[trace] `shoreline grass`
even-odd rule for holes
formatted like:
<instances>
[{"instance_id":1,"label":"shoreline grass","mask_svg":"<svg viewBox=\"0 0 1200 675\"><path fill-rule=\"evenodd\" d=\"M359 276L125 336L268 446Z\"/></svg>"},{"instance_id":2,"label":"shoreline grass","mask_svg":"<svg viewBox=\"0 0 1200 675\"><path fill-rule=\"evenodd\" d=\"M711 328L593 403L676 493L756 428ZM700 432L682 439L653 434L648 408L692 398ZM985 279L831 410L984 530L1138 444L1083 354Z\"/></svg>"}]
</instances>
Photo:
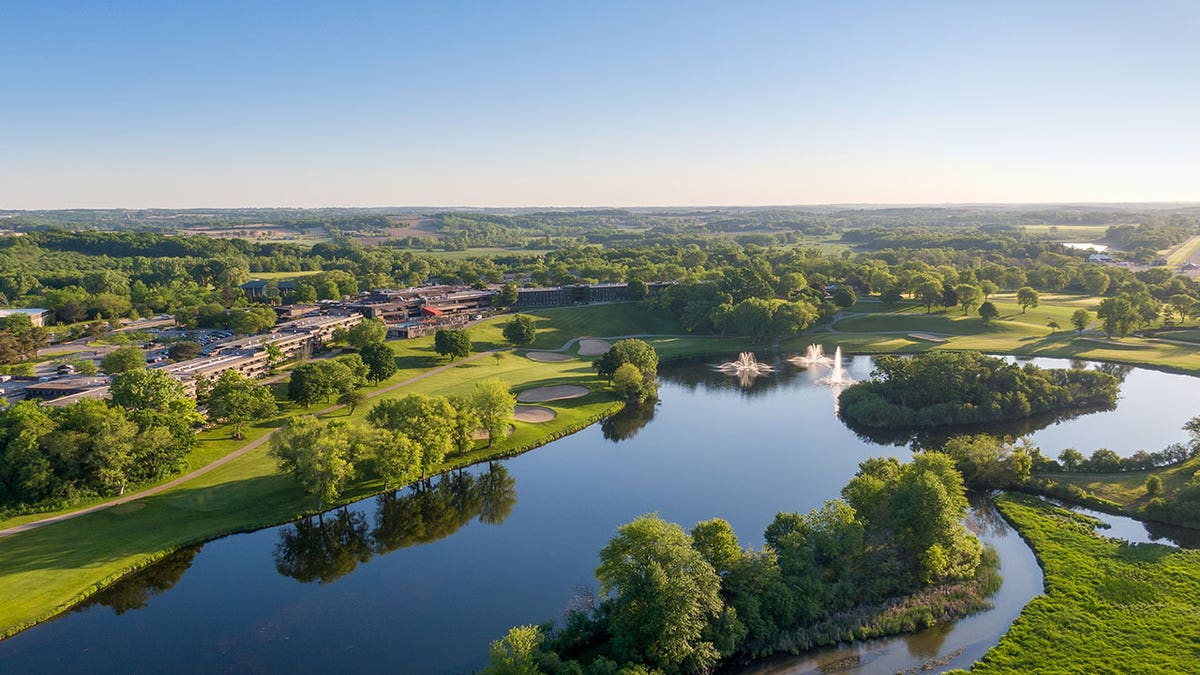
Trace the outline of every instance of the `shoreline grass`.
<instances>
[{"instance_id":1,"label":"shoreline grass","mask_svg":"<svg viewBox=\"0 0 1200 675\"><path fill-rule=\"evenodd\" d=\"M1094 673L1107 672L1174 673L1195 671L1200 640L1200 551L1175 549L1157 544L1131 544L1097 535L1094 521L1027 495L1003 494L996 501L1001 512L1033 550L1045 574L1045 593L1031 600L1000 641L972 669L972 673Z\"/></svg>"}]
</instances>

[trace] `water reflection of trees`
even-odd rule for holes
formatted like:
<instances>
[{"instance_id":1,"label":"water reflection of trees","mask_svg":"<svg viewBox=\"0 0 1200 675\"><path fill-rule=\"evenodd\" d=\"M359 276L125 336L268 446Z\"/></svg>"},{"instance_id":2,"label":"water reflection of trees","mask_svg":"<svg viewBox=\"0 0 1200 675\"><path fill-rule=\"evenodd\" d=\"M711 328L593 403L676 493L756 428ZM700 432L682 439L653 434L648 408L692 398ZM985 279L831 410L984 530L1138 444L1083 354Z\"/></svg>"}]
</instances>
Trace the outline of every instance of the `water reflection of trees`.
<instances>
[{"instance_id":1,"label":"water reflection of trees","mask_svg":"<svg viewBox=\"0 0 1200 675\"><path fill-rule=\"evenodd\" d=\"M108 588L101 591L74 608L76 612L97 605L109 606L117 615L146 607L151 597L166 591L173 587L190 567L201 546L191 546L168 555L156 563L121 579Z\"/></svg>"},{"instance_id":2,"label":"water reflection of trees","mask_svg":"<svg viewBox=\"0 0 1200 675\"><path fill-rule=\"evenodd\" d=\"M886 429L863 427L840 417L845 425L862 440L879 445L911 446L914 451L926 449L940 449L950 437L968 434L987 434L1000 437L1017 438L1030 435L1045 428L1086 415L1114 410L1114 406L1095 406L1049 413L1024 419L982 424L932 428L904 428Z\"/></svg>"},{"instance_id":3,"label":"water reflection of trees","mask_svg":"<svg viewBox=\"0 0 1200 675\"><path fill-rule=\"evenodd\" d=\"M619 412L604 419L601 423L601 430L604 438L615 443L634 438L638 432L653 420L657 407L656 402L650 401L639 405L628 405Z\"/></svg>"},{"instance_id":4,"label":"water reflection of trees","mask_svg":"<svg viewBox=\"0 0 1200 675\"><path fill-rule=\"evenodd\" d=\"M450 536L474 519L487 524L500 524L508 517L517 501L515 481L504 466L492 463L486 471L476 475L464 470L445 474L432 484L419 484L407 492L396 491L380 495L375 500L375 513L370 524L362 511L343 508L337 511L303 519L280 529L279 539L274 551L276 570L303 583L329 583L347 574L374 556L417 545L431 543Z\"/></svg>"}]
</instances>

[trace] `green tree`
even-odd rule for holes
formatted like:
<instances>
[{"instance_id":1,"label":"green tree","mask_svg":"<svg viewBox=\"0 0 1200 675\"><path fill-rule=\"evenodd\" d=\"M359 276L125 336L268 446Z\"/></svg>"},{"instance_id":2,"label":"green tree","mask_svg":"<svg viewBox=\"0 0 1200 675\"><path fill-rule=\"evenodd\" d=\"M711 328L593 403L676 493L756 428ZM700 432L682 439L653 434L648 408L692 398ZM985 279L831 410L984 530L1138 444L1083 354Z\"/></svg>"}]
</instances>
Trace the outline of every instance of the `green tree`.
<instances>
[{"instance_id":1,"label":"green tree","mask_svg":"<svg viewBox=\"0 0 1200 675\"><path fill-rule=\"evenodd\" d=\"M398 370L395 353L383 341L365 344L360 351L360 356L368 368L368 375L374 382L378 383L391 377Z\"/></svg>"},{"instance_id":2,"label":"green tree","mask_svg":"<svg viewBox=\"0 0 1200 675\"><path fill-rule=\"evenodd\" d=\"M539 648L544 639L541 631L537 626L527 625L511 628L503 638L492 641L489 652L489 663L483 672L487 675L538 675L543 672L539 666L541 653Z\"/></svg>"},{"instance_id":3,"label":"green tree","mask_svg":"<svg viewBox=\"0 0 1200 675\"><path fill-rule=\"evenodd\" d=\"M195 358L199 356L201 352L201 347L198 343L191 341L180 341L172 344L168 349L168 356L171 361L175 362L187 360Z\"/></svg>"},{"instance_id":4,"label":"green tree","mask_svg":"<svg viewBox=\"0 0 1200 675\"><path fill-rule=\"evenodd\" d=\"M235 371L230 370L221 374L214 384L209 394L207 411L210 419L222 424L229 424L233 439L243 439L246 424L252 421L266 419L275 415L278 409L275 397L270 388L261 386L254 380L246 377Z\"/></svg>"},{"instance_id":5,"label":"green tree","mask_svg":"<svg viewBox=\"0 0 1200 675\"><path fill-rule=\"evenodd\" d=\"M519 296L518 289L515 283L510 282L503 285L496 298L498 304L503 307L511 307L516 304Z\"/></svg>"},{"instance_id":6,"label":"green tree","mask_svg":"<svg viewBox=\"0 0 1200 675\"><path fill-rule=\"evenodd\" d=\"M394 485L402 485L411 482L421 476L422 456L421 450L407 435L390 431L385 429L380 429L375 432L371 446L371 453L374 460L376 472L383 481L385 490Z\"/></svg>"},{"instance_id":7,"label":"green tree","mask_svg":"<svg viewBox=\"0 0 1200 675\"><path fill-rule=\"evenodd\" d=\"M645 379L640 370L631 363L623 363L617 369L612 378L613 387L629 402L640 402L644 400L642 392Z\"/></svg>"},{"instance_id":8,"label":"green tree","mask_svg":"<svg viewBox=\"0 0 1200 675\"><path fill-rule=\"evenodd\" d=\"M344 392L337 398L337 404L348 407L351 415L352 415L360 404L366 400L366 395L360 390L356 389Z\"/></svg>"},{"instance_id":9,"label":"green tree","mask_svg":"<svg viewBox=\"0 0 1200 675\"><path fill-rule=\"evenodd\" d=\"M425 478L440 466L445 456L454 450L456 411L446 398L438 396L410 395L403 398L380 401L367 414L366 420L376 427L407 436L421 452L421 478Z\"/></svg>"},{"instance_id":10,"label":"green tree","mask_svg":"<svg viewBox=\"0 0 1200 675\"><path fill-rule=\"evenodd\" d=\"M841 308L846 309L851 307L856 303L857 299L853 289L848 285L843 283L835 290L832 297L834 304Z\"/></svg>"},{"instance_id":11,"label":"green tree","mask_svg":"<svg viewBox=\"0 0 1200 675\"><path fill-rule=\"evenodd\" d=\"M251 335L265 332L273 328L277 320L276 314L270 307L263 305L254 305L249 307L231 309L228 314L228 324L230 331L240 335Z\"/></svg>"},{"instance_id":12,"label":"green tree","mask_svg":"<svg viewBox=\"0 0 1200 675\"><path fill-rule=\"evenodd\" d=\"M454 444L459 453L464 453L471 449L475 440L474 435L482 426L480 418L471 402L470 397L452 396L447 398L455 412L452 433Z\"/></svg>"},{"instance_id":13,"label":"green tree","mask_svg":"<svg viewBox=\"0 0 1200 675\"><path fill-rule=\"evenodd\" d=\"M1103 300L1097 309L1097 316L1101 319L1104 331L1110 339L1114 334L1126 337L1138 319L1138 315L1132 303L1126 297L1114 297Z\"/></svg>"},{"instance_id":14,"label":"green tree","mask_svg":"<svg viewBox=\"0 0 1200 675\"><path fill-rule=\"evenodd\" d=\"M743 552L735 533L728 522L719 518L698 522L690 532L692 545L720 576L734 569L743 558Z\"/></svg>"},{"instance_id":15,"label":"green tree","mask_svg":"<svg viewBox=\"0 0 1200 675\"><path fill-rule=\"evenodd\" d=\"M614 654L621 660L642 662L668 672L691 672L708 670L716 663L719 653L713 643L704 639L704 633L712 621L722 614L724 604L719 594L720 581L714 569L691 544L691 539L682 528L651 513L618 528L618 533L600 552L600 565L596 571L601 593L611 597L608 624Z\"/></svg>"},{"instance_id":16,"label":"green tree","mask_svg":"<svg viewBox=\"0 0 1200 675\"><path fill-rule=\"evenodd\" d=\"M998 285L994 282L990 280L982 280L979 285L979 288L985 301L991 298L989 297L999 291Z\"/></svg>"},{"instance_id":17,"label":"green tree","mask_svg":"<svg viewBox=\"0 0 1200 675\"><path fill-rule=\"evenodd\" d=\"M457 358L464 358L470 355L472 346L469 334L466 330L450 329L437 330L435 335L434 346L435 351L440 355L449 357L452 362Z\"/></svg>"},{"instance_id":18,"label":"green tree","mask_svg":"<svg viewBox=\"0 0 1200 675\"><path fill-rule=\"evenodd\" d=\"M1025 313L1029 307L1038 307L1039 303L1039 295L1037 291L1031 287L1027 286L1022 286L1017 292L1017 300L1022 308L1022 313Z\"/></svg>"},{"instance_id":19,"label":"green tree","mask_svg":"<svg viewBox=\"0 0 1200 675\"><path fill-rule=\"evenodd\" d=\"M380 343L385 341L387 333L387 325L380 319L368 318L355 325L347 331L346 340L350 346L360 351L367 345L374 343Z\"/></svg>"},{"instance_id":20,"label":"green tree","mask_svg":"<svg viewBox=\"0 0 1200 675\"><path fill-rule=\"evenodd\" d=\"M334 423L325 426L313 416L305 415L292 418L289 423L272 436L270 454L278 460L281 470L292 475L308 493L318 498L318 507L323 508L337 499L346 483L355 475L355 469L350 453L351 446L347 426Z\"/></svg>"},{"instance_id":21,"label":"green tree","mask_svg":"<svg viewBox=\"0 0 1200 675\"><path fill-rule=\"evenodd\" d=\"M928 314L932 311L932 306L941 302L944 291L942 282L936 279L929 278L919 283L916 289L916 293L922 304L926 306Z\"/></svg>"},{"instance_id":22,"label":"green tree","mask_svg":"<svg viewBox=\"0 0 1200 675\"><path fill-rule=\"evenodd\" d=\"M958 302L963 308L963 315L967 315L971 307L980 304L983 294L979 287L969 284L961 284L956 287L957 298Z\"/></svg>"},{"instance_id":23,"label":"green tree","mask_svg":"<svg viewBox=\"0 0 1200 675\"><path fill-rule=\"evenodd\" d=\"M286 359L285 355L282 349L277 345L273 343L268 343L264 348L266 355L268 370L269 374L275 374L279 365Z\"/></svg>"},{"instance_id":24,"label":"green tree","mask_svg":"<svg viewBox=\"0 0 1200 675\"><path fill-rule=\"evenodd\" d=\"M1000 314L995 305L989 301L985 301L980 306L978 312L984 323L989 323L992 319L997 318Z\"/></svg>"},{"instance_id":25,"label":"green tree","mask_svg":"<svg viewBox=\"0 0 1200 675\"><path fill-rule=\"evenodd\" d=\"M166 411L176 402L186 398L183 384L161 369L138 369L121 372L113 377L110 389L110 395L113 402L128 410L147 410Z\"/></svg>"},{"instance_id":26,"label":"green tree","mask_svg":"<svg viewBox=\"0 0 1200 675\"><path fill-rule=\"evenodd\" d=\"M516 315L510 321L506 323L502 333L505 340L514 346L518 347L532 344L535 338L536 331L534 322L531 317L523 315Z\"/></svg>"},{"instance_id":27,"label":"green tree","mask_svg":"<svg viewBox=\"0 0 1200 675\"><path fill-rule=\"evenodd\" d=\"M1059 454L1058 458L1064 470L1070 472L1077 470L1085 460L1084 456L1077 450L1073 448L1066 448Z\"/></svg>"},{"instance_id":28,"label":"green tree","mask_svg":"<svg viewBox=\"0 0 1200 675\"><path fill-rule=\"evenodd\" d=\"M617 370L622 364L629 363L634 365L642 373L645 378L653 378L657 375L658 357L654 349L645 341L638 339L626 339L615 342L609 350L592 364L600 376L604 377L611 382Z\"/></svg>"},{"instance_id":29,"label":"green tree","mask_svg":"<svg viewBox=\"0 0 1200 675\"><path fill-rule=\"evenodd\" d=\"M1085 288L1091 295L1098 296L1102 295L1108 289L1111 282L1109 275L1099 268L1094 267L1086 270L1082 276L1082 282Z\"/></svg>"},{"instance_id":30,"label":"green tree","mask_svg":"<svg viewBox=\"0 0 1200 675\"><path fill-rule=\"evenodd\" d=\"M1163 481L1158 475L1152 475L1147 478L1145 482L1145 487L1147 495L1152 497L1160 495L1163 490Z\"/></svg>"},{"instance_id":31,"label":"green tree","mask_svg":"<svg viewBox=\"0 0 1200 675\"><path fill-rule=\"evenodd\" d=\"M146 358L144 353L140 348L133 346L124 346L116 349L105 356L101 361L101 370L110 375L114 375L136 369L144 369L146 365Z\"/></svg>"},{"instance_id":32,"label":"green tree","mask_svg":"<svg viewBox=\"0 0 1200 675\"><path fill-rule=\"evenodd\" d=\"M1081 334L1084 329L1086 329L1091 319L1091 314L1087 309L1079 308L1074 310L1071 316L1071 323L1076 329L1078 334Z\"/></svg>"},{"instance_id":33,"label":"green tree","mask_svg":"<svg viewBox=\"0 0 1200 675\"><path fill-rule=\"evenodd\" d=\"M639 279L633 279L628 282L628 296L630 299L635 301L645 299L648 295L649 289L647 284L643 281Z\"/></svg>"},{"instance_id":34,"label":"green tree","mask_svg":"<svg viewBox=\"0 0 1200 675\"><path fill-rule=\"evenodd\" d=\"M492 447L495 439L504 437L514 420L516 400L505 382L497 378L488 378L476 384L470 398L470 404L479 418L480 427L488 432L488 447Z\"/></svg>"}]
</instances>

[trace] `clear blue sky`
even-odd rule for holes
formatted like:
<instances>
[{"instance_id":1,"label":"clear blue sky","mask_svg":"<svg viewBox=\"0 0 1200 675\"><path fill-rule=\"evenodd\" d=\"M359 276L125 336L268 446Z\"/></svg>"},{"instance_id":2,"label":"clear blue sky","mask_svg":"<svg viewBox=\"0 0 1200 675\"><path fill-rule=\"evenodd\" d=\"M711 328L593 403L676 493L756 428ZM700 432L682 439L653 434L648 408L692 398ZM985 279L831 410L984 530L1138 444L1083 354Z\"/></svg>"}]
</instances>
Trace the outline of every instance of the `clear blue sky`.
<instances>
[{"instance_id":1,"label":"clear blue sky","mask_svg":"<svg viewBox=\"0 0 1200 675\"><path fill-rule=\"evenodd\" d=\"M60 2L4 2L0 21L0 208L388 205L621 205L1124 201L1200 201L1200 2L1059 0L1032 2L669 2L297 2Z\"/></svg>"}]
</instances>

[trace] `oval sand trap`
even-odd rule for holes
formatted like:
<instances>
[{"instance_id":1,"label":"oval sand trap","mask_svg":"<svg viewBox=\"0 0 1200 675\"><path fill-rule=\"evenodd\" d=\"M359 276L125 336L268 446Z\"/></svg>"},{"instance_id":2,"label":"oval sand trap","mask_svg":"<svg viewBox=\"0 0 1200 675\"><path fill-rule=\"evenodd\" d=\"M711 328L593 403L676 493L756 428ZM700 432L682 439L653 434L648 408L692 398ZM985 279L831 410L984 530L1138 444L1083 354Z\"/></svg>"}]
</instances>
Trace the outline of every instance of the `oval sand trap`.
<instances>
[{"instance_id":1,"label":"oval sand trap","mask_svg":"<svg viewBox=\"0 0 1200 675\"><path fill-rule=\"evenodd\" d=\"M530 352L526 354L529 359L540 362L560 362L569 361L573 359L571 355L562 353L548 352Z\"/></svg>"},{"instance_id":2,"label":"oval sand trap","mask_svg":"<svg viewBox=\"0 0 1200 675\"><path fill-rule=\"evenodd\" d=\"M611 349L611 345L608 341L595 339L584 339L579 341L577 350L579 355L602 355Z\"/></svg>"},{"instance_id":3,"label":"oval sand trap","mask_svg":"<svg viewBox=\"0 0 1200 675\"><path fill-rule=\"evenodd\" d=\"M551 409L540 406L525 406L517 405L514 411L514 419L524 422L533 423L541 423L553 420L556 416L556 412Z\"/></svg>"},{"instance_id":4,"label":"oval sand trap","mask_svg":"<svg viewBox=\"0 0 1200 675\"><path fill-rule=\"evenodd\" d=\"M584 387L576 385L559 385L555 386L540 387L520 392L516 397L517 401L523 403L532 403L577 398L587 395L590 391Z\"/></svg>"}]
</instances>

